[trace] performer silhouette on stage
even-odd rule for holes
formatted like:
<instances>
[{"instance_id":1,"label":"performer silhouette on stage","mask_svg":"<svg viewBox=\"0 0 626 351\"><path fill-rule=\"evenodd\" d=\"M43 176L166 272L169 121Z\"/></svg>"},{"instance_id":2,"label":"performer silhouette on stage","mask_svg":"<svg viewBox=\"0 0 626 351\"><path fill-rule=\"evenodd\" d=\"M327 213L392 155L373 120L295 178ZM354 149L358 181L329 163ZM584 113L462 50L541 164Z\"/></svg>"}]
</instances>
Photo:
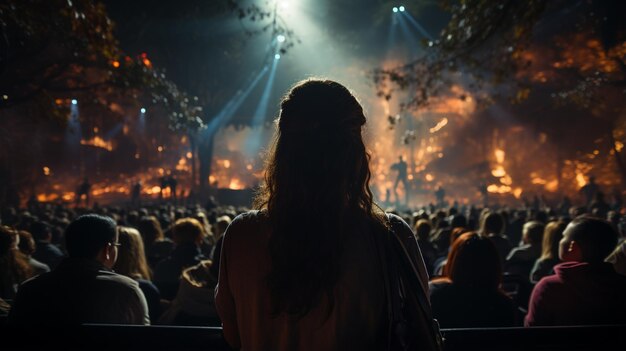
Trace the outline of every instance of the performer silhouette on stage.
<instances>
[{"instance_id":1,"label":"performer silhouette on stage","mask_svg":"<svg viewBox=\"0 0 626 351\"><path fill-rule=\"evenodd\" d=\"M440 208L444 207L445 191L442 186L438 186L435 192L434 192L436 199L436 205Z\"/></svg>"},{"instance_id":2,"label":"performer silhouette on stage","mask_svg":"<svg viewBox=\"0 0 626 351\"><path fill-rule=\"evenodd\" d=\"M408 205L409 199L409 190L407 174L407 163L404 161L402 156L399 156L399 161L395 163L391 166L391 170L394 170L398 172L397 177L395 181L393 189L395 198L397 202L399 202L398 198L397 189L399 183L402 182L404 186L405 196L405 204Z\"/></svg>"},{"instance_id":3,"label":"performer silhouette on stage","mask_svg":"<svg viewBox=\"0 0 626 351\"><path fill-rule=\"evenodd\" d=\"M478 190L480 191L481 197L483 204L483 206L487 207L488 206L489 196L488 188L487 184L483 182L478 185Z\"/></svg>"},{"instance_id":4,"label":"performer silhouette on stage","mask_svg":"<svg viewBox=\"0 0 626 351\"><path fill-rule=\"evenodd\" d=\"M176 205L177 199L177 180L172 173L169 177L168 179L168 183L171 191L170 197L174 202Z\"/></svg>"},{"instance_id":5,"label":"performer silhouette on stage","mask_svg":"<svg viewBox=\"0 0 626 351\"><path fill-rule=\"evenodd\" d=\"M588 181L584 186L579 189L579 193L582 195L585 202L585 206L589 206L594 199L599 190L599 186L595 182L595 177L593 176L589 176Z\"/></svg>"},{"instance_id":6,"label":"performer silhouette on stage","mask_svg":"<svg viewBox=\"0 0 626 351\"><path fill-rule=\"evenodd\" d=\"M170 187L170 194L169 199L175 202L176 204L177 200L177 184L178 182L174 175L169 172L171 171L168 171L166 177L165 175L161 177L160 178L161 186L160 195L159 195L161 200L165 199L164 198L163 196L163 192L166 188Z\"/></svg>"},{"instance_id":7,"label":"performer silhouette on stage","mask_svg":"<svg viewBox=\"0 0 626 351\"><path fill-rule=\"evenodd\" d=\"M134 206L139 206L141 203L140 199L141 193L141 181L136 181L133 185L131 189L131 204Z\"/></svg>"},{"instance_id":8,"label":"performer silhouette on stage","mask_svg":"<svg viewBox=\"0 0 626 351\"><path fill-rule=\"evenodd\" d=\"M77 208L80 204L83 196L85 197L85 207L89 206L90 195L91 185L89 182L87 176L86 178L85 176L83 181L79 186L76 193L75 202Z\"/></svg>"}]
</instances>

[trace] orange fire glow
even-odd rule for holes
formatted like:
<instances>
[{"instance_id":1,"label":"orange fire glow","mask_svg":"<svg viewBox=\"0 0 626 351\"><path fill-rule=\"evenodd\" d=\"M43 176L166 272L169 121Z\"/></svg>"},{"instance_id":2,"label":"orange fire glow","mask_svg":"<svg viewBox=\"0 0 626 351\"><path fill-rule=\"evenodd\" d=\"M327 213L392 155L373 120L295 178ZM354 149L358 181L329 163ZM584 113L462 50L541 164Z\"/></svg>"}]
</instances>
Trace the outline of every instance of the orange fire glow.
<instances>
[{"instance_id":1,"label":"orange fire glow","mask_svg":"<svg viewBox=\"0 0 626 351\"><path fill-rule=\"evenodd\" d=\"M81 146L82 145L88 145L96 147L105 149L109 151L113 151L114 147L111 141L107 141L103 139L99 136L95 136L94 138L90 139L84 139L80 141Z\"/></svg>"},{"instance_id":2,"label":"orange fire glow","mask_svg":"<svg viewBox=\"0 0 626 351\"><path fill-rule=\"evenodd\" d=\"M586 181L585 177L583 173L579 171L576 171L576 181L578 186L582 188L586 183Z\"/></svg>"},{"instance_id":3,"label":"orange fire glow","mask_svg":"<svg viewBox=\"0 0 626 351\"><path fill-rule=\"evenodd\" d=\"M626 56L626 42L621 43L621 45L617 45L607 53L604 49L602 43L597 39L589 39L587 34L580 33L571 38L563 39L560 44L563 48L562 59L554 63L552 67L559 68L577 68L582 72L587 72L600 71L606 73L612 73L619 71L618 61L614 59Z\"/></svg>"},{"instance_id":4,"label":"orange fire glow","mask_svg":"<svg viewBox=\"0 0 626 351\"><path fill-rule=\"evenodd\" d=\"M501 194L510 193L512 189L510 186L492 184L487 187L488 192L492 193L496 193Z\"/></svg>"},{"instance_id":5,"label":"orange fire glow","mask_svg":"<svg viewBox=\"0 0 626 351\"><path fill-rule=\"evenodd\" d=\"M180 158L175 168L177 169L175 170L188 172L190 171L190 167L188 163L187 164L187 160L184 156Z\"/></svg>"},{"instance_id":6,"label":"orange fire glow","mask_svg":"<svg viewBox=\"0 0 626 351\"><path fill-rule=\"evenodd\" d=\"M228 187L229 189L234 190L238 190L245 189L245 185L237 178L232 178Z\"/></svg>"},{"instance_id":7,"label":"orange fire glow","mask_svg":"<svg viewBox=\"0 0 626 351\"><path fill-rule=\"evenodd\" d=\"M505 170L502 165L498 165L492 170L492 174L493 176L498 178L503 177L507 175Z\"/></svg>"},{"instance_id":8,"label":"orange fire glow","mask_svg":"<svg viewBox=\"0 0 626 351\"><path fill-rule=\"evenodd\" d=\"M500 148L494 148L494 155L496 160L496 164L491 171L492 176L499 178L500 184L491 184L487 186L487 191L491 193L504 194L511 193L517 198L521 197L522 192L521 188L512 189L513 180L504 167L505 156L506 154L504 150Z\"/></svg>"},{"instance_id":9,"label":"orange fire glow","mask_svg":"<svg viewBox=\"0 0 626 351\"><path fill-rule=\"evenodd\" d=\"M494 152L496 159L497 163L500 164L504 163L505 155L505 151L501 149L495 149Z\"/></svg>"}]
</instances>

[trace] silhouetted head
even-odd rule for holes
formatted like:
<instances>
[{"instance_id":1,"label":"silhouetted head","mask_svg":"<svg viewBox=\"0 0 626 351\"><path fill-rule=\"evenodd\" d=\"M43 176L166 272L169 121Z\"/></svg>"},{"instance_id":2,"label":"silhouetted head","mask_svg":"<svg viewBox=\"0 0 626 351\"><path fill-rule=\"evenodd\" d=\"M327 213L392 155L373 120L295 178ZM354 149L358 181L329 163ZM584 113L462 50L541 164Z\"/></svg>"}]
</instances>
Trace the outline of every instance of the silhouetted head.
<instances>
[{"instance_id":1,"label":"silhouetted head","mask_svg":"<svg viewBox=\"0 0 626 351\"><path fill-rule=\"evenodd\" d=\"M467 220L465 216L461 214L453 214L451 218L450 225L452 228L461 227L467 227Z\"/></svg>"},{"instance_id":2,"label":"silhouetted head","mask_svg":"<svg viewBox=\"0 0 626 351\"><path fill-rule=\"evenodd\" d=\"M536 221L530 221L525 223L523 227L522 239L524 243L535 245L541 245L543 238L544 231L545 227L542 222Z\"/></svg>"},{"instance_id":3,"label":"silhouetted head","mask_svg":"<svg viewBox=\"0 0 626 351\"><path fill-rule=\"evenodd\" d=\"M474 232L470 232L461 235L453 244L443 273L456 285L468 287L475 289L488 290L495 290L499 289L502 278L502 270L499 255L495 246L491 239L481 236Z\"/></svg>"},{"instance_id":4,"label":"silhouetted head","mask_svg":"<svg viewBox=\"0 0 626 351\"><path fill-rule=\"evenodd\" d=\"M495 212L489 212L485 215L484 215L481 223L481 227L480 231L482 235L499 235L503 232L504 228L504 221L501 215Z\"/></svg>"},{"instance_id":5,"label":"silhouetted head","mask_svg":"<svg viewBox=\"0 0 626 351\"><path fill-rule=\"evenodd\" d=\"M199 245L202 241L205 234L205 230L202 225L197 219L193 218L182 218L177 220L172 228L174 242L178 245L186 243Z\"/></svg>"},{"instance_id":6,"label":"silhouetted head","mask_svg":"<svg viewBox=\"0 0 626 351\"><path fill-rule=\"evenodd\" d=\"M271 213L277 199L291 199L295 197L310 201L308 205L321 206L344 207L349 203L353 206L371 206L371 194L367 200L367 182L370 176L368 165L368 157L361 135L361 129L365 122L365 117L361 106L348 89L336 82L328 80L308 79L297 84L283 99L273 148L270 152L267 166L266 181L266 191L260 200L268 205ZM322 202L315 204L318 200Z\"/></svg>"},{"instance_id":7,"label":"silhouetted head","mask_svg":"<svg viewBox=\"0 0 626 351\"><path fill-rule=\"evenodd\" d=\"M566 227L559 245L559 258L563 261L571 261L595 263L603 262L606 257L613 251L617 244L618 240L618 234L612 225L607 221L593 217L583 215L576 218Z\"/></svg>"},{"instance_id":8,"label":"silhouetted head","mask_svg":"<svg viewBox=\"0 0 626 351\"><path fill-rule=\"evenodd\" d=\"M425 219L420 219L416 224L414 229L415 235L418 240L428 240L429 238L432 227L429 221Z\"/></svg>"},{"instance_id":9,"label":"silhouetted head","mask_svg":"<svg viewBox=\"0 0 626 351\"><path fill-rule=\"evenodd\" d=\"M563 236L563 232L566 227L566 223L562 221L552 221L547 224L545 228L543 236L542 249L542 253L541 258L548 259L557 259L559 256L559 243Z\"/></svg>"},{"instance_id":10,"label":"silhouetted head","mask_svg":"<svg viewBox=\"0 0 626 351\"><path fill-rule=\"evenodd\" d=\"M30 226L29 230L35 240L38 241L49 242L51 238L51 229L49 224L45 222L41 221L34 221Z\"/></svg>"},{"instance_id":11,"label":"silhouetted head","mask_svg":"<svg viewBox=\"0 0 626 351\"><path fill-rule=\"evenodd\" d=\"M138 225L138 229L143 239L144 243L148 246L152 245L155 241L162 240L164 236L161 225L159 221L156 217L152 216L143 216L139 221Z\"/></svg>"},{"instance_id":12,"label":"silhouetted head","mask_svg":"<svg viewBox=\"0 0 626 351\"><path fill-rule=\"evenodd\" d=\"M30 256L31 255L36 251L36 245L32 235L27 231L22 230L18 231L19 238L18 247L20 251L26 255Z\"/></svg>"},{"instance_id":13,"label":"silhouetted head","mask_svg":"<svg viewBox=\"0 0 626 351\"><path fill-rule=\"evenodd\" d=\"M69 224L65 231L66 248L70 258L74 258L95 259L100 261L108 267L112 267L117 257L117 251L115 248L118 244L118 236L116 223L112 218L94 214L87 214L79 217Z\"/></svg>"},{"instance_id":14,"label":"silhouetted head","mask_svg":"<svg viewBox=\"0 0 626 351\"><path fill-rule=\"evenodd\" d=\"M369 160L361 134L362 128L366 121L361 105L347 88L334 81L322 79L308 79L296 84L283 99L273 145L268 155L265 183L255 201L257 208L266 208L272 229L270 248L272 268L268 278L275 313L283 311L301 316L312 307L324 292L330 295L339 274L339 261L344 230L353 230L357 224L362 225L367 218L382 223L384 217L373 209L373 197L368 185L370 177ZM355 223L345 224L353 218Z\"/></svg>"}]
</instances>

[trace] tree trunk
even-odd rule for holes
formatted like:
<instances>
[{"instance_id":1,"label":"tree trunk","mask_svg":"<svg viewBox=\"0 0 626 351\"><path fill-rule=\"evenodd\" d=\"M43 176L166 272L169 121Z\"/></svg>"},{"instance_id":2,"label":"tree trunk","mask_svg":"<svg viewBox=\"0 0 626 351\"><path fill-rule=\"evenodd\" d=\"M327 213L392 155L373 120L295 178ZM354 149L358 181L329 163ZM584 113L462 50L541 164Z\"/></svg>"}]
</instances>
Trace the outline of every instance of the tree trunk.
<instances>
[{"instance_id":1,"label":"tree trunk","mask_svg":"<svg viewBox=\"0 0 626 351\"><path fill-rule=\"evenodd\" d=\"M614 155L617 166L620 172L621 178L621 183L620 187L621 189L626 182L626 166L623 161L621 157L620 153L617 149L613 133L613 124L609 125L608 138L610 145L611 150L613 150Z\"/></svg>"},{"instance_id":2,"label":"tree trunk","mask_svg":"<svg viewBox=\"0 0 626 351\"><path fill-rule=\"evenodd\" d=\"M209 178L211 174L211 168L213 156L213 149L215 132L211 132L210 134L204 135L200 137L198 141L199 173L199 177L200 193L203 198L207 197L209 191L211 186L209 182Z\"/></svg>"},{"instance_id":3,"label":"tree trunk","mask_svg":"<svg viewBox=\"0 0 626 351\"><path fill-rule=\"evenodd\" d=\"M190 144L191 156L190 160L191 164L191 183L190 190L196 193L197 189L197 173L196 160L197 146L196 133L192 132L188 132L188 136Z\"/></svg>"}]
</instances>

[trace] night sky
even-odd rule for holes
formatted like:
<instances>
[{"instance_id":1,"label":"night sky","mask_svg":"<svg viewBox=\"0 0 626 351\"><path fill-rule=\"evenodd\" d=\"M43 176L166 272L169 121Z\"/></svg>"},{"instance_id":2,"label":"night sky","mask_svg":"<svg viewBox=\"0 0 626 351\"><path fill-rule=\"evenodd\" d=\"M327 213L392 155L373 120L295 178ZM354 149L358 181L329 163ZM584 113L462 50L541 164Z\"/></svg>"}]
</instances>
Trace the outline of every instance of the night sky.
<instances>
[{"instance_id":1,"label":"night sky","mask_svg":"<svg viewBox=\"0 0 626 351\"><path fill-rule=\"evenodd\" d=\"M140 0L134 1L104 0L111 19L116 23L116 33L123 50L130 56L146 52L157 67L165 69L169 78L190 94L199 96L204 105L207 120L225 104L236 91L245 87L252 74L259 71L267 60L266 49L271 40L269 32L248 36L244 28L252 30L259 28L259 23L247 21L241 22L218 1L185 1L181 2ZM276 73L276 80L271 90L267 120L275 116L279 99L293 83L312 75L352 81L358 71L359 86L368 84L367 71L378 67L386 54L386 43L393 3L373 0L359 1L301 0L291 2L289 12L283 17L301 41L282 58ZM448 17L435 4L426 2L411 11L414 17L435 37ZM264 84L259 84L237 112L235 120L246 121L252 115L262 94ZM375 91L372 87L368 90L361 89L360 94L374 95Z\"/></svg>"}]
</instances>

